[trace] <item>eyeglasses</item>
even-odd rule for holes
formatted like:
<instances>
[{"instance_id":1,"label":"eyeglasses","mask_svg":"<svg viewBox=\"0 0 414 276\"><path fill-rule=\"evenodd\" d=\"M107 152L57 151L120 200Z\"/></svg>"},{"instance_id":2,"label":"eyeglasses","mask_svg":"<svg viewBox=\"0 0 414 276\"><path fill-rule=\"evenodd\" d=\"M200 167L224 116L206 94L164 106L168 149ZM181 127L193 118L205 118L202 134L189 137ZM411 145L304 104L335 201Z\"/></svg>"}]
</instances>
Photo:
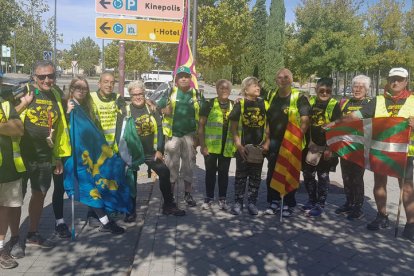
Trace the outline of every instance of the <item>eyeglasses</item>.
<instances>
[{"instance_id":1,"label":"eyeglasses","mask_svg":"<svg viewBox=\"0 0 414 276\"><path fill-rule=\"evenodd\" d=\"M143 94L142 93L138 94L130 94L131 97L142 98L146 95Z\"/></svg>"},{"instance_id":2,"label":"eyeglasses","mask_svg":"<svg viewBox=\"0 0 414 276\"><path fill-rule=\"evenodd\" d=\"M46 79L46 77L50 80L55 79L55 74L53 73L54 74L40 75L36 75L37 78L42 81Z\"/></svg>"},{"instance_id":3,"label":"eyeglasses","mask_svg":"<svg viewBox=\"0 0 414 276\"><path fill-rule=\"evenodd\" d=\"M72 88L74 89L72 90L80 92L85 93L89 92L89 89L86 87L78 86L76 86Z\"/></svg>"}]
</instances>

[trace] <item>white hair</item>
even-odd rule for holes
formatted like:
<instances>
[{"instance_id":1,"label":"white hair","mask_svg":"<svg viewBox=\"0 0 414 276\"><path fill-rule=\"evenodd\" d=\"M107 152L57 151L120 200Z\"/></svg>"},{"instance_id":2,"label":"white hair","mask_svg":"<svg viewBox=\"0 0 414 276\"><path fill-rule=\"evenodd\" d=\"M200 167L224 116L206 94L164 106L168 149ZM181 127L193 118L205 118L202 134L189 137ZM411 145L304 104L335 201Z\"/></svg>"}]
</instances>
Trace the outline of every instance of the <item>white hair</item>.
<instances>
[{"instance_id":1,"label":"white hair","mask_svg":"<svg viewBox=\"0 0 414 276\"><path fill-rule=\"evenodd\" d=\"M371 80L368 76L364 75L358 75L353 78L351 83L353 88L354 84L355 86L355 83L362 83L364 86L366 90L366 92L368 92L371 84Z\"/></svg>"},{"instance_id":2,"label":"white hair","mask_svg":"<svg viewBox=\"0 0 414 276\"><path fill-rule=\"evenodd\" d=\"M137 81L130 82L128 85L127 89L129 93L134 89L141 89L145 95L145 87L144 83L140 80L135 80Z\"/></svg>"}]
</instances>

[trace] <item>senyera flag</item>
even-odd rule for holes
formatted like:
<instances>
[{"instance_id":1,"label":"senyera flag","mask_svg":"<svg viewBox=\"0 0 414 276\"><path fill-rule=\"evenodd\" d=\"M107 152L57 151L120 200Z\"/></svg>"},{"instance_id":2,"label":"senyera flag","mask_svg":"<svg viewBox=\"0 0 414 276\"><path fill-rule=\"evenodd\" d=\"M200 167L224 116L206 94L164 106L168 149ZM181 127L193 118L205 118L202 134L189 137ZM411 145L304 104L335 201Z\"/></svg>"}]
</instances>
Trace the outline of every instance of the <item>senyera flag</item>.
<instances>
[{"instance_id":1,"label":"senyera flag","mask_svg":"<svg viewBox=\"0 0 414 276\"><path fill-rule=\"evenodd\" d=\"M191 87L198 89L197 76L195 65L192 53L188 39L188 1L186 1L183 22L182 29L179 42L177 55L175 68L174 73L176 73L177 69L181 66L185 66L190 68L192 74L191 83Z\"/></svg>"},{"instance_id":2,"label":"senyera flag","mask_svg":"<svg viewBox=\"0 0 414 276\"><path fill-rule=\"evenodd\" d=\"M399 117L387 117L385 118L378 118L366 119L340 123L327 130L326 137L328 146L342 158L358 164L360 166L379 174L403 178L406 165L408 149L410 130L407 119Z\"/></svg>"},{"instance_id":3,"label":"senyera flag","mask_svg":"<svg viewBox=\"0 0 414 276\"><path fill-rule=\"evenodd\" d=\"M293 113L289 115L289 119L282 143L279 152L277 160L270 184L270 187L279 192L282 197L288 193L298 188L301 168L302 152L302 144L303 134L297 122L296 115Z\"/></svg>"}]
</instances>

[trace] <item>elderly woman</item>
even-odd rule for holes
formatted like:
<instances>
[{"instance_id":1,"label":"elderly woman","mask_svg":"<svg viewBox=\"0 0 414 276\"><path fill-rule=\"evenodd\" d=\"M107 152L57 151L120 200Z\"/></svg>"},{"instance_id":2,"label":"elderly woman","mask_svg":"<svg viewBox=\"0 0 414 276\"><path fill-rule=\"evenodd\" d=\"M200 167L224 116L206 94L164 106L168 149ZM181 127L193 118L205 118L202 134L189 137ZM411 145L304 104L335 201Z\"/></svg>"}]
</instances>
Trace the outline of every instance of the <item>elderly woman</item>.
<instances>
[{"instance_id":1,"label":"elderly woman","mask_svg":"<svg viewBox=\"0 0 414 276\"><path fill-rule=\"evenodd\" d=\"M253 151L254 147L261 147L263 152L267 152L269 145L269 138L266 134L266 111L268 107L267 102L260 98L260 88L258 79L254 77L248 77L243 80L241 87L241 91L244 96L234 107L229 117L231 130L234 142L237 149L236 156L235 191L235 203L232 209L232 214L237 215L241 214L243 207L243 203L245 195L246 185L248 186L247 196L248 198L248 212L252 215L257 215L258 211L256 204L259 188L261 181L261 175L263 163L263 158L258 158L253 162L248 158L249 148Z\"/></svg>"},{"instance_id":2,"label":"elderly woman","mask_svg":"<svg viewBox=\"0 0 414 276\"><path fill-rule=\"evenodd\" d=\"M141 140L145 156L145 162L159 177L159 185L164 199L163 214L168 215L183 216L185 215L185 211L178 208L173 200L173 195L171 189L170 172L163 159L164 143L164 137L162 129L161 117L159 113L151 111L150 106L146 103L145 94L145 87L142 81L135 81L128 84L128 89L131 99L131 104L127 108L127 116L130 116L134 118L137 133ZM137 215L133 214L130 220L134 220ZM134 205L137 203L135 197L133 200Z\"/></svg>"},{"instance_id":3,"label":"elderly woman","mask_svg":"<svg viewBox=\"0 0 414 276\"><path fill-rule=\"evenodd\" d=\"M207 210L210 208L214 198L214 192L216 180L216 174L218 171L219 205L220 209L224 210L228 209L226 201L229 169L231 159L234 155L235 149L232 136L230 131L228 131L229 120L228 118L234 104L229 98L232 86L230 81L223 79L216 82L217 97L211 99L204 104L200 110L199 133L199 138L201 150L205 160L206 175L205 176L206 197L201 209Z\"/></svg>"},{"instance_id":4,"label":"elderly woman","mask_svg":"<svg viewBox=\"0 0 414 276\"><path fill-rule=\"evenodd\" d=\"M336 214L345 214L349 220L359 219L363 216L362 207L364 200L364 182L363 178L365 169L351 162L341 158L341 168L346 200L344 204L335 211ZM352 98L341 101L341 107L342 115L345 116L360 109L369 102L367 95L371 82L370 78L364 75L358 75L352 79Z\"/></svg>"}]
</instances>

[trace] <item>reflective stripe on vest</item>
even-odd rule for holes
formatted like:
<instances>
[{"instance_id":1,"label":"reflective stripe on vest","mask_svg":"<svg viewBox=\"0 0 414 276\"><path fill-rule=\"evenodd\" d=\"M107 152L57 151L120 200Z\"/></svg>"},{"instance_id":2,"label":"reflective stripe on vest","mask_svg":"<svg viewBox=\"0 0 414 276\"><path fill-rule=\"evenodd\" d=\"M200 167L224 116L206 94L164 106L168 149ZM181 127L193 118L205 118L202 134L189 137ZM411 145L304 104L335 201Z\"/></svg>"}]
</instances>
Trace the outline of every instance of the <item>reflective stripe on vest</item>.
<instances>
[{"instance_id":1,"label":"reflective stripe on vest","mask_svg":"<svg viewBox=\"0 0 414 276\"><path fill-rule=\"evenodd\" d=\"M20 145L20 137L11 137L12 142L13 158L13 159L15 166L17 172L22 172L26 171L26 169L24 165L23 160L21 156L20 148L19 143ZM7 121L9 119L11 106L9 102L2 102L1 105L5 115ZM0 150L0 167L2 164L2 160L3 158Z\"/></svg>"},{"instance_id":2,"label":"reflective stripe on vest","mask_svg":"<svg viewBox=\"0 0 414 276\"><path fill-rule=\"evenodd\" d=\"M205 143L208 149L209 153L221 154L222 146L222 140L224 123L223 118L223 113L217 98L214 98L213 106L209 114L205 128ZM233 136L228 126L227 134L224 147L223 156L228 157L233 157L236 150L233 139ZM229 101L229 108L226 115L227 119L234 105ZM229 125L229 121L226 123Z\"/></svg>"},{"instance_id":3,"label":"reflective stripe on vest","mask_svg":"<svg viewBox=\"0 0 414 276\"><path fill-rule=\"evenodd\" d=\"M165 115L162 121L162 126L164 135L168 137L172 137L172 133L173 119L175 111L178 88L174 87L170 96L170 102L172 110L172 111L171 115ZM199 121L199 114L200 106L198 102L197 96L197 92L196 90L192 88L191 91L195 114L195 119L197 123ZM190 92L186 92L184 93L188 93Z\"/></svg>"},{"instance_id":4,"label":"reflective stripe on vest","mask_svg":"<svg viewBox=\"0 0 414 276\"><path fill-rule=\"evenodd\" d=\"M329 101L327 106L325 110L325 119L327 120L326 123L332 122L331 121L331 120L334 108L337 103L338 103L336 99L332 98ZM309 101L310 105L313 106L316 102L316 96L312 96Z\"/></svg>"},{"instance_id":5,"label":"reflective stripe on vest","mask_svg":"<svg viewBox=\"0 0 414 276\"><path fill-rule=\"evenodd\" d=\"M238 134L240 138L241 140L242 138L242 130L243 126L242 117L244 113L244 99L240 99L241 112L240 115L238 126ZM265 100L264 99L265 112L264 119L265 123L263 127L264 127L263 132L263 136L262 140L260 144L261 144L265 141L266 135L266 131L267 121L266 112L269 108L269 102Z\"/></svg>"},{"instance_id":6,"label":"reflective stripe on vest","mask_svg":"<svg viewBox=\"0 0 414 276\"><path fill-rule=\"evenodd\" d=\"M158 125L156 121L156 120L152 114L148 105L146 103L146 108L151 121L152 122L155 129L153 130L154 134L154 146L153 144L154 150L158 151L157 150L158 138ZM126 107L127 117L131 117L131 112L130 105L127 105Z\"/></svg>"},{"instance_id":7,"label":"reflective stripe on vest","mask_svg":"<svg viewBox=\"0 0 414 276\"><path fill-rule=\"evenodd\" d=\"M110 147L112 147L115 152L117 152L117 146L115 140L116 125L117 117L119 110L116 104L116 101L105 102L100 100L98 96L97 92L91 92L90 94L94 104L94 111L97 118L100 123L103 133L107 142ZM117 98L119 97L118 93L116 97Z\"/></svg>"},{"instance_id":8,"label":"reflective stripe on vest","mask_svg":"<svg viewBox=\"0 0 414 276\"><path fill-rule=\"evenodd\" d=\"M401 108L398 113L398 117L408 118L410 117L414 117L414 95L410 95L406 100L404 104ZM385 102L385 98L382 94L376 97L375 117L391 117L391 113L387 110ZM408 151L408 155L410 156L414 156L414 132L411 128L410 141Z\"/></svg>"}]
</instances>

